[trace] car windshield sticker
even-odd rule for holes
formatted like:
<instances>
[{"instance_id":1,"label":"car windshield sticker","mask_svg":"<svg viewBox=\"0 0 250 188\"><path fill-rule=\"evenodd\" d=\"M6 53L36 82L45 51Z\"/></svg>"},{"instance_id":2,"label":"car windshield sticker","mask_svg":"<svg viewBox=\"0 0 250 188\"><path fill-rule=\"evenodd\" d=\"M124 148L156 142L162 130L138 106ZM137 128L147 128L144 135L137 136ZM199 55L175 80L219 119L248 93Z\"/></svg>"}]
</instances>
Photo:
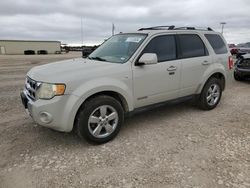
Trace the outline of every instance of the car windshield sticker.
<instances>
[{"instance_id":1,"label":"car windshield sticker","mask_svg":"<svg viewBox=\"0 0 250 188\"><path fill-rule=\"evenodd\" d=\"M139 43L142 39L143 38L137 37L128 37L126 40L126 42L132 42Z\"/></svg>"}]
</instances>

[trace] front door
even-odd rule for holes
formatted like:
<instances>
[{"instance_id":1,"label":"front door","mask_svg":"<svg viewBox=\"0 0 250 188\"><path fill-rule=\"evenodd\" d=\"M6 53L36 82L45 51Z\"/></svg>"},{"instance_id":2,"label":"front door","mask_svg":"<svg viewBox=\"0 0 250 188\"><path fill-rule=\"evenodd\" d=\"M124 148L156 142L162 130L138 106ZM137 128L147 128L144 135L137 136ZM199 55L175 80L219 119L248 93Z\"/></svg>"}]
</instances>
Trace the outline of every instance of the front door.
<instances>
[{"instance_id":1,"label":"front door","mask_svg":"<svg viewBox=\"0 0 250 188\"><path fill-rule=\"evenodd\" d=\"M176 48L175 35L161 35L154 38L149 42L141 54L148 53L156 53L158 60L158 64L147 65L133 66L133 71L134 93L134 102L136 108L176 98L178 98L178 93L180 85L181 61L177 60Z\"/></svg>"}]
</instances>

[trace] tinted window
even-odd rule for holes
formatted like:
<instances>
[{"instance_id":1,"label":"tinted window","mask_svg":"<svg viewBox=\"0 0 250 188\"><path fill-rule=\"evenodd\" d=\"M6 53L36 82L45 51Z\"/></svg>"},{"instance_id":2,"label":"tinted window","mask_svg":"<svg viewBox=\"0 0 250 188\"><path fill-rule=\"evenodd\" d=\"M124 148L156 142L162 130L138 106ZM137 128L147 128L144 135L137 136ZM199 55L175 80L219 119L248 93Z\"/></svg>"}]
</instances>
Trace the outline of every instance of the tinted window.
<instances>
[{"instance_id":1,"label":"tinted window","mask_svg":"<svg viewBox=\"0 0 250 188\"><path fill-rule=\"evenodd\" d=\"M182 34L177 36L179 36L180 45L182 56L182 58L196 57L203 56L207 55L207 51L203 42L198 35L190 34Z\"/></svg>"},{"instance_id":2,"label":"tinted window","mask_svg":"<svg viewBox=\"0 0 250 188\"><path fill-rule=\"evenodd\" d=\"M221 37L219 35L215 34L205 34L205 36L209 42L213 49L216 54L222 54L227 53L227 49L225 44Z\"/></svg>"},{"instance_id":3,"label":"tinted window","mask_svg":"<svg viewBox=\"0 0 250 188\"><path fill-rule=\"evenodd\" d=\"M176 59L176 50L175 37L172 35L167 35L165 36L160 36L153 38L145 48L143 52L144 53L156 53L158 58L158 62L162 62L164 61Z\"/></svg>"}]
</instances>

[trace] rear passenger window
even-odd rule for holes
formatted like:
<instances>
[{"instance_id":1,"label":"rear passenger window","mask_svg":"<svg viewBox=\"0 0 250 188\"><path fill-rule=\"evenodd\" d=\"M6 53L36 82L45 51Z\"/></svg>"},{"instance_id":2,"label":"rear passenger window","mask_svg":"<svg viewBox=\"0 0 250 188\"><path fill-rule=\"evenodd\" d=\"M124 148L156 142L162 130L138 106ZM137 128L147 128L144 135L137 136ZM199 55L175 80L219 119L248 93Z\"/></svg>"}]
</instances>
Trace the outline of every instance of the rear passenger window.
<instances>
[{"instance_id":1,"label":"rear passenger window","mask_svg":"<svg viewBox=\"0 0 250 188\"><path fill-rule=\"evenodd\" d=\"M143 53L153 53L157 54L158 60L158 62L162 62L164 61L176 59L176 50L175 37L172 35L167 35L163 36L160 36L153 38L145 48L143 51Z\"/></svg>"},{"instance_id":2,"label":"rear passenger window","mask_svg":"<svg viewBox=\"0 0 250 188\"><path fill-rule=\"evenodd\" d=\"M184 58L197 57L201 56L205 56L208 54L207 51L207 50L203 42L199 36L194 34L180 34L179 37L181 52L181 57Z\"/></svg>"},{"instance_id":3,"label":"rear passenger window","mask_svg":"<svg viewBox=\"0 0 250 188\"><path fill-rule=\"evenodd\" d=\"M228 52L227 49L227 48L224 42L220 36L216 34L205 34L205 36L209 42L213 49L216 54L224 54Z\"/></svg>"}]
</instances>

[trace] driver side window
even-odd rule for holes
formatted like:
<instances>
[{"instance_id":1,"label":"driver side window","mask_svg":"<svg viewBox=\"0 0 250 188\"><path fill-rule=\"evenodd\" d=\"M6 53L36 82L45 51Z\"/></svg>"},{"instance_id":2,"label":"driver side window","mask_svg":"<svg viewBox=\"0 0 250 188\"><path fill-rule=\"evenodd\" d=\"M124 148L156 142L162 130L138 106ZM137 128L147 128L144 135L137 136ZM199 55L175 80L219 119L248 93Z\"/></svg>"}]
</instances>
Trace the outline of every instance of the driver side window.
<instances>
[{"instance_id":1,"label":"driver side window","mask_svg":"<svg viewBox=\"0 0 250 188\"><path fill-rule=\"evenodd\" d=\"M176 59L176 46L175 39L174 35L165 35L163 36L158 36L152 39L144 49L142 54L147 53L154 53L157 55L158 61L158 62L162 62Z\"/></svg>"}]
</instances>

